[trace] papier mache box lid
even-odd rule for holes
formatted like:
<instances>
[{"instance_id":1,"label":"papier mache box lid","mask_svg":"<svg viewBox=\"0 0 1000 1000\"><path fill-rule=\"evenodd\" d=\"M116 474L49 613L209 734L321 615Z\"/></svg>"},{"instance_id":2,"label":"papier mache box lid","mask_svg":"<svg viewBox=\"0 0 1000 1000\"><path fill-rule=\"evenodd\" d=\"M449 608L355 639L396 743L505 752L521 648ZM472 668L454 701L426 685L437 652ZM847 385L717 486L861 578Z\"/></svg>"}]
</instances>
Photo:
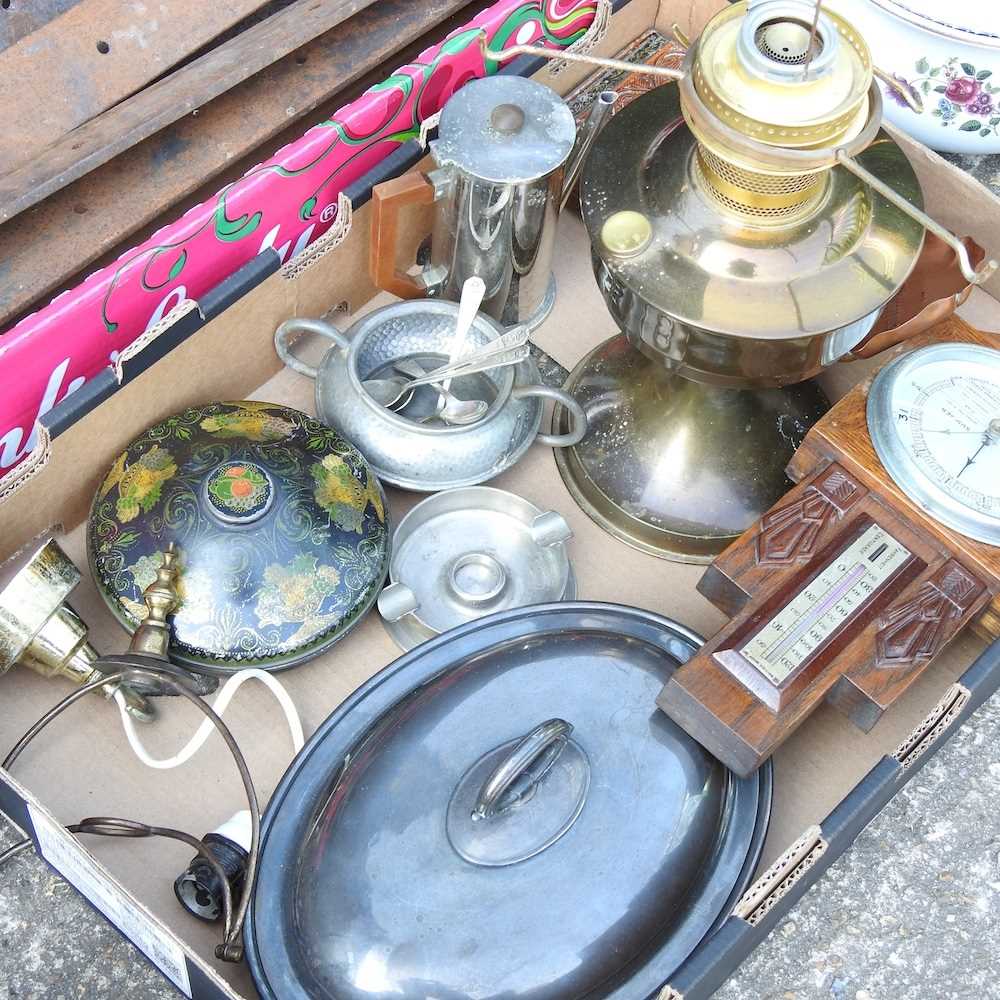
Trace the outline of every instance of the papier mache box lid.
<instances>
[{"instance_id":1,"label":"papier mache box lid","mask_svg":"<svg viewBox=\"0 0 1000 1000\"><path fill-rule=\"evenodd\" d=\"M179 549L181 606L174 616L173 657L200 672L220 673L251 666L274 670L292 667L330 647L371 607L388 569L389 541L384 494L378 480L359 451L332 430L293 408L246 400L193 407L162 420L134 440L112 465L93 500L87 535L89 563L102 595L123 626L133 631L143 615L142 591L153 580L170 541Z\"/></svg>"}]
</instances>

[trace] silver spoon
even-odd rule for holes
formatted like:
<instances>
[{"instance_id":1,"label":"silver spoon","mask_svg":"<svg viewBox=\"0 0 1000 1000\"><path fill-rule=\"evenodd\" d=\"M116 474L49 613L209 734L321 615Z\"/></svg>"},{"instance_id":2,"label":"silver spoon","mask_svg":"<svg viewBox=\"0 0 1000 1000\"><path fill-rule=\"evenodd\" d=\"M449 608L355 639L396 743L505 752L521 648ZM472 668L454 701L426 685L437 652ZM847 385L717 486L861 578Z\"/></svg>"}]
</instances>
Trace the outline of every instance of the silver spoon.
<instances>
[{"instance_id":1,"label":"silver spoon","mask_svg":"<svg viewBox=\"0 0 1000 1000\"><path fill-rule=\"evenodd\" d=\"M492 351L461 361L458 366L446 365L425 374L420 378L406 379L399 377L387 377L363 380L362 387L381 405L395 410L408 403L413 390L421 386L441 383L448 375L455 378L517 364L529 357L529 349L526 343L511 349Z\"/></svg>"},{"instance_id":2,"label":"silver spoon","mask_svg":"<svg viewBox=\"0 0 1000 1000\"><path fill-rule=\"evenodd\" d=\"M482 418L488 410L488 404L482 400L461 400L442 385L430 382L430 386L439 394L439 404L436 412L417 422L422 422L437 417L450 424L463 425L472 423ZM427 374L419 363L410 359L403 359L394 364L395 369L405 375L420 378Z\"/></svg>"},{"instance_id":3,"label":"silver spoon","mask_svg":"<svg viewBox=\"0 0 1000 1000\"><path fill-rule=\"evenodd\" d=\"M463 284L459 304L455 330L451 343L449 364L454 365L459 362L465 349L465 344L485 295L486 288L484 280L476 275L466 279ZM442 384L445 391L450 389L451 381L450 376Z\"/></svg>"},{"instance_id":4,"label":"silver spoon","mask_svg":"<svg viewBox=\"0 0 1000 1000\"><path fill-rule=\"evenodd\" d=\"M363 390L383 407L397 409L407 404L411 399L416 387L410 385L411 380L400 376L396 377L365 379L362 383Z\"/></svg>"},{"instance_id":5,"label":"silver spoon","mask_svg":"<svg viewBox=\"0 0 1000 1000\"><path fill-rule=\"evenodd\" d=\"M469 277L463 284L455 326L450 346L449 367L457 364L463 352L468 334L474 322L485 294L485 282L477 276ZM365 391L381 405L389 408L401 398L410 386L408 381L393 379L370 379L363 383ZM449 390L451 379L446 377L442 385L445 391ZM446 404L443 396L439 402L439 410L443 410ZM477 417L463 420L469 422ZM422 376L426 376L427 372L421 371Z\"/></svg>"},{"instance_id":6,"label":"silver spoon","mask_svg":"<svg viewBox=\"0 0 1000 1000\"><path fill-rule=\"evenodd\" d=\"M454 333L451 339L449 365L453 366L458 364L465 350L465 345L485 295L486 287L482 277L472 276L463 281ZM484 401L463 401L449 393L452 379L449 375L440 385L433 385L439 394L436 416L448 423L463 425L478 421L486 413L487 405Z\"/></svg>"}]
</instances>

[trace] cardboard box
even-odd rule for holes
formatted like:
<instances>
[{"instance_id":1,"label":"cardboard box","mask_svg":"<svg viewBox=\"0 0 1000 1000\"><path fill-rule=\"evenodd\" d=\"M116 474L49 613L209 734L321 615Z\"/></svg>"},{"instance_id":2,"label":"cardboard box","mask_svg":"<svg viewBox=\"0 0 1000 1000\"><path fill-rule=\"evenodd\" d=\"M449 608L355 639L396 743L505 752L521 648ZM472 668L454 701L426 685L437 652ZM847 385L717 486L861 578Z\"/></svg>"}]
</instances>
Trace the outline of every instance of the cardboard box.
<instances>
[{"instance_id":1,"label":"cardboard box","mask_svg":"<svg viewBox=\"0 0 1000 1000\"><path fill-rule=\"evenodd\" d=\"M85 386L46 417L51 444L47 460L0 505L0 558L56 522L68 530L63 545L82 569L86 564L82 527L94 492L114 457L149 424L189 405L215 399L253 398L279 401L313 413L313 385L303 377L281 369L271 339L278 322L292 315L320 315L344 303L335 320L388 301L375 293L366 272L369 236L368 200L371 185L415 164L424 153L413 141L348 191L354 220L342 243L324 254L282 265L275 251L265 252L183 314L173 314L143 352ZM165 841L77 840L61 827L86 815L116 815L176 827L200 836L242 807L242 789L228 754L215 737L188 765L165 773L146 770L129 750L114 707L94 697L66 712L20 758L13 774L0 771L0 808L35 839L41 853L149 956L184 994L199 998L255 996L247 968L215 962L218 928L197 922L177 905L172 880L190 859L191 849ZM776 754L773 816L758 879L716 935L705 941L658 995L661 1000L697 1000L714 991L959 724L1000 685L1000 652L967 633L957 639L872 731L864 735L831 708L820 709ZM706 635L717 630L724 618L694 590L702 568L664 562L626 548L599 529L578 509L562 485L549 452L536 445L523 460L493 483L563 513L576 533L570 548L582 599L632 604L667 615ZM588 240L579 219L567 213L562 222L556 275L559 294L555 312L535 336L540 346L568 368L615 330L591 275ZM354 688L397 656L376 615L325 655L282 676L310 733ZM943 223L988 245L1000 226L1000 200L925 148L899 137L919 174L929 209ZM292 758L284 721L269 695L252 686L241 692L225 717L246 753L263 803ZM598 53L611 55L653 26L665 34L674 22L694 35L718 5L717 0L620 3ZM18 669L1 679L0 746L10 746L62 693L55 684ZM71 598L99 650L118 653L128 641L87 578ZM164 757L186 740L198 720L190 706L162 702L162 721L143 733L152 752ZM964 313L978 327L1000 328L1000 283L973 294ZM840 364L822 377L834 397L872 370L872 363ZM572 66L558 75L520 60L513 71L532 72L565 94L580 82L586 71ZM390 490L390 505L396 519L421 497ZM415 247L427 219L411 215L406 234Z\"/></svg>"}]
</instances>

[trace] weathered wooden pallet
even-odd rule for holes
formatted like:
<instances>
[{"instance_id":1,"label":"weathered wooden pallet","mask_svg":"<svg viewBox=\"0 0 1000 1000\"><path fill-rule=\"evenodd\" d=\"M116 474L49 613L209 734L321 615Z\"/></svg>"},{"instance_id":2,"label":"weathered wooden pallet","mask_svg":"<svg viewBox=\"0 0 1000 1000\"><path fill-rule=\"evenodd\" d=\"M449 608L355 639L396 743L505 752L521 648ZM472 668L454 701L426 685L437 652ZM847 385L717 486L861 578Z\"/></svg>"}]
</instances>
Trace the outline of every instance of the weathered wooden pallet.
<instances>
[{"instance_id":1,"label":"weathered wooden pallet","mask_svg":"<svg viewBox=\"0 0 1000 1000\"><path fill-rule=\"evenodd\" d=\"M62 135L30 159L0 177L0 224L139 142L200 107L371 5L375 0L312 0L293 4L249 28Z\"/></svg>"},{"instance_id":2,"label":"weathered wooden pallet","mask_svg":"<svg viewBox=\"0 0 1000 1000\"><path fill-rule=\"evenodd\" d=\"M101 263L178 211L191 196L208 193L270 153L267 143L294 140L302 132L301 118L315 111L330 114L362 88L383 78L385 60L407 61L449 29L469 19L470 0L379 0L204 104L0 225L0 328L5 328L45 297L66 287L96 263Z\"/></svg>"},{"instance_id":3,"label":"weathered wooden pallet","mask_svg":"<svg viewBox=\"0 0 1000 1000\"><path fill-rule=\"evenodd\" d=\"M28 162L63 135L140 90L226 30L264 5L267 0L175 0L170 4L123 3L119 0L82 0L0 52L0 106L4 106L4 125L0 138L0 172L5 173ZM10 0L12 8L22 0Z\"/></svg>"}]
</instances>

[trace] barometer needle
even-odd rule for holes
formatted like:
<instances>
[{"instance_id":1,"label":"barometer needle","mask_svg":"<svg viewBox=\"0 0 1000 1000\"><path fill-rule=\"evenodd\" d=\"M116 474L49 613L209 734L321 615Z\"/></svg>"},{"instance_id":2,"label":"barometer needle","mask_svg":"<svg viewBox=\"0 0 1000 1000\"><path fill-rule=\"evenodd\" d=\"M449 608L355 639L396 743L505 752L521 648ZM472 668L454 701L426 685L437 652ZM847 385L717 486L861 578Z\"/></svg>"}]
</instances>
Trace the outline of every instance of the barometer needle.
<instances>
[{"instance_id":1,"label":"barometer needle","mask_svg":"<svg viewBox=\"0 0 1000 1000\"><path fill-rule=\"evenodd\" d=\"M956 476L956 481L965 472L967 468L973 464L980 453L990 442L989 436L984 436L984 439L978 448L971 457L967 459L963 467Z\"/></svg>"}]
</instances>

